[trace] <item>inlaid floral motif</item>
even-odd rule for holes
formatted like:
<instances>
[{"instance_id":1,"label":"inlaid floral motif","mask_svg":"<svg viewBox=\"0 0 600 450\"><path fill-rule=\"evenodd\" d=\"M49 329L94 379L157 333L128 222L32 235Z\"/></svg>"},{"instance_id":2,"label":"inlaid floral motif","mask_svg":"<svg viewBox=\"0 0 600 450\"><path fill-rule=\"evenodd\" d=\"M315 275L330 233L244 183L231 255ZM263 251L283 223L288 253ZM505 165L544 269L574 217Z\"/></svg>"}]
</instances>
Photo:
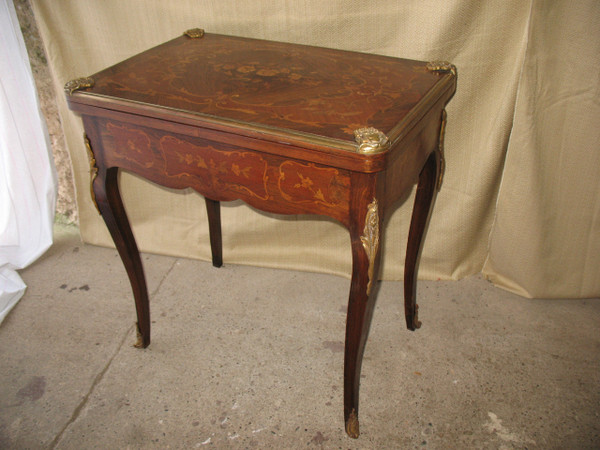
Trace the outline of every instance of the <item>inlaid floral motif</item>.
<instances>
[{"instance_id":1,"label":"inlaid floral motif","mask_svg":"<svg viewBox=\"0 0 600 450\"><path fill-rule=\"evenodd\" d=\"M115 150L115 155L120 159L125 160L146 169L151 168L155 163L151 146L150 137L142 130L128 126L124 124L116 124L109 121L106 125L106 130L112 142L113 147Z\"/></svg>"},{"instance_id":2,"label":"inlaid floral motif","mask_svg":"<svg viewBox=\"0 0 600 450\"><path fill-rule=\"evenodd\" d=\"M217 149L208 143L198 144L186 141L173 136L168 135L162 137L159 142L160 149L166 161L166 171L169 176L192 179L203 189L214 191L229 191L245 193L263 200L268 199L267 182L267 162L256 152L233 150L229 151Z\"/></svg>"},{"instance_id":3,"label":"inlaid floral motif","mask_svg":"<svg viewBox=\"0 0 600 450\"><path fill-rule=\"evenodd\" d=\"M319 167L311 163L305 164L292 161L286 161L279 166L279 189L284 199L299 203L308 203L312 202L321 204L327 206L336 206L343 202L347 202L347 196L349 181L347 177L341 175L337 169L324 167Z\"/></svg>"},{"instance_id":4,"label":"inlaid floral motif","mask_svg":"<svg viewBox=\"0 0 600 450\"><path fill-rule=\"evenodd\" d=\"M334 50L225 36L206 34L202 39L179 38L136 58L135 64L125 61L104 76L98 76L94 93L117 96L123 99L243 122L314 134L354 142L353 130L373 125L386 134L436 83L437 77L423 77L425 63L365 54L362 58Z\"/></svg>"}]
</instances>

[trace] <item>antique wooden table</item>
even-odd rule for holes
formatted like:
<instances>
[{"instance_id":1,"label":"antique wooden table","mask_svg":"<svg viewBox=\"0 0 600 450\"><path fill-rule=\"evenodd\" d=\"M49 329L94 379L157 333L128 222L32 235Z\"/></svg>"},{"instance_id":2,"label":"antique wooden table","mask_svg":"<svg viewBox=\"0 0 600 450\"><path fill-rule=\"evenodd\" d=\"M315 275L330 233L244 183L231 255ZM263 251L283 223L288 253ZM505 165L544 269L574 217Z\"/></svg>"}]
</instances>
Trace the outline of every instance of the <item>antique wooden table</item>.
<instances>
[{"instance_id":1,"label":"antique wooden table","mask_svg":"<svg viewBox=\"0 0 600 450\"><path fill-rule=\"evenodd\" d=\"M286 214L315 214L328 216L342 223L350 232L353 263L347 316L344 370L344 416L348 435L359 437L358 401L361 364L374 302L371 292L377 278L384 219L393 206L418 182L407 245L404 287L406 325L411 331L419 327L415 294L417 264L425 230L444 167L442 146L445 122L445 107L456 88L456 68L447 62L430 63L314 47L204 33L201 29L192 29L177 38L86 78L74 79L65 85L69 107L82 115L92 172L92 197L113 238L132 285L137 314L139 348L150 344L150 318L148 294L140 255L118 190L117 175L119 169L127 170L168 188L192 188L205 197L208 216L213 265L222 266L220 202L240 199L263 211Z\"/></svg>"}]
</instances>

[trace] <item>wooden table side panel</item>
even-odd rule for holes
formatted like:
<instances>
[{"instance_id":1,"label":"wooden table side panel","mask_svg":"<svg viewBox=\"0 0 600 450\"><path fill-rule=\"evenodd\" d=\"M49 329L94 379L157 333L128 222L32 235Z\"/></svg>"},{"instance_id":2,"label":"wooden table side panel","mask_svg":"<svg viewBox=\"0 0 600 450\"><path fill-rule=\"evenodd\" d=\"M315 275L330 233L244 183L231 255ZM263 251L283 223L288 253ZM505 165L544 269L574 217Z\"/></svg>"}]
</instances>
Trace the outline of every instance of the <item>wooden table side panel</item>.
<instances>
[{"instance_id":1,"label":"wooden table side panel","mask_svg":"<svg viewBox=\"0 0 600 450\"><path fill-rule=\"evenodd\" d=\"M360 154L355 150L351 151L325 145L313 140L306 136L278 136L247 128L241 128L233 126L218 125L206 122L203 118L187 116L180 112L150 109L145 112L150 115L142 115L108 109L109 103L103 107L91 106L71 101L70 108L84 116L112 119L116 121L134 124L149 128L171 132L180 135L198 137L217 142L259 151L265 153L309 161L325 165L331 165L341 169L370 173L380 171L386 166L387 152L366 155Z\"/></svg>"},{"instance_id":2,"label":"wooden table side panel","mask_svg":"<svg viewBox=\"0 0 600 450\"><path fill-rule=\"evenodd\" d=\"M286 158L230 145L112 120L96 119L96 124L101 141L100 150L96 150L99 146L92 142L96 157L97 163L130 171L162 186L178 189L191 188L212 200L227 201L240 199L261 210L286 214L316 214L330 216L344 224L348 223L350 175L346 170L291 158Z\"/></svg>"},{"instance_id":3,"label":"wooden table side panel","mask_svg":"<svg viewBox=\"0 0 600 450\"><path fill-rule=\"evenodd\" d=\"M386 171L385 190L385 201L386 207L393 207L396 202L404 197L414 184L418 182L420 173L430 153L436 150L438 146L441 111L441 107L432 109L424 118L405 138L400 144L398 151L392 152L392 156L388 161L388 167Z\"/></svg>"}]
</instances>

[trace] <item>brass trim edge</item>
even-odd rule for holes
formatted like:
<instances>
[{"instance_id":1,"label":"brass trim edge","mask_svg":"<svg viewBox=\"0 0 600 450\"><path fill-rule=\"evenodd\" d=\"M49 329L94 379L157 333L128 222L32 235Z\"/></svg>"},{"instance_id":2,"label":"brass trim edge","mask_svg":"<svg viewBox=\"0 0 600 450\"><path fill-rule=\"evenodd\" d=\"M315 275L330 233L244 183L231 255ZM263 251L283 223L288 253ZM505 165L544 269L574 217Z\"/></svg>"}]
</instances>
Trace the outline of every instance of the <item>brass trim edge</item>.
<instances>
[{"instance_id":1,"label":"brass trim edge","mask_svg":"<svg viewBox=\"0 0 600 450\"><path fill-rule=\"evenodd\" d=\"M94 180L96 179L98 172L98 168L96 164L95 156L91 147L90 140L84 132L84 141L86 149L88 154L90 169L90 188L91 198L94 205L99 214L101 214L100 210L97 203L95 193L93 187Z\"/></svg>"},{"instance_id":2,"label":"brass trim edge","mask_svg":"<svg viewBox=\"0 0 600 450\"><path fill-rule=\"evenodd\" d=\"M428 71L439 73L452 73L456 78L457 74L457 70L455 66L449 62L445 61L432 61L428 62L426 67Z\"/></svg>"},{"instance_id":3,"label":"brass trim edge","mask_svg":"<svg viewBox=\"0 0 600 450\"><path fill-rule=\"evenodd\" d=\"M193 39L201 38L203 37L205 33L203 29L198 28L194 28L192 29L186 30L183 34Z\"/></svg>"},{"instance_id":4,"label":"brass trim edge","mask_svg":"<svg viewBox=\"0 0 600 450\"><path fill-rule=\"evenodd\" d=\"M180 117L189 118L195 120L201 119L205 123L220 126L231 127L263 134L277 138L272 140L276 142L282 142L278 139L301 139L311 144L330 147L336 149L356 153L357 147L354 142L331 137L321 136L300 131L286 129L265 125L256 124L233 119L227 119L207 114L191 112L190 111L166 106L159 106L143 102L133 100L119 101L115 102L113 97L107 95L90 92L85 96L95 98L102 102L111 101L111 103L106 105L92 105L88 103L73 100L73 102L87 106L108 109L125 113L158 118L157 116L150 116L136 112L132 112L121 108L115 107L115 105L126 107L130 105L144 105L156 110L160 110L173 111L179 113ZM172 118L166 120L174 121Z\"/></svg>"},{"instance_id":5,"label":"brass trim edge","mask_svg":"<svg viewBox=\"0 0 600 450\"><path fill-rule=\"evenodd\" d=\"M442 113L439 137L438 149L440 157L440 164L437 182L436 185L438 192L441 188L445 171L445 165L446 167L445 159L445 155L444 144L445 134L447 119L447 112L443 108Z\"/></svg>"},{"instance_id":6,"label":"brass trim edge","mask_svg":"<svg viewBox=\"0 0 600 450\"><path fill-rule=\"evenodd\" d=\"M78 78L68 81L64 86L64 90L71 96L75 91L88 88L92 88L94 85L94 79L90 77L82 77Z\"/></svg>"},{"instance_id":7,"label":"brass trim edge","mask_svg":"<svg viewBox=\"0 0 600 450\"><path fill-rule=\"evenodd\" d=\"M439 97L445 91L449 89L454 82L454 78L448 77L447 80L444 80L437 84L423 96L417 104L388 134L388 136L392 146L405 137L405 136L420 119L428 112L431 107L431 99Z\"/></svg>"},{"instance_id":8,"label":"brass trim edge","mask_svg":"<svg viewBox=\"0 0 600 450\"><path fill-rule=\"evenodd\" d=\"M357 150L359 153L368 154L373 154L382 152L390 148L390 143L388 137L382 132L372 127L364 127L366 128L361 128L354 131L355 139L358 145Z\"/></svg>"},{"instance_id":9,"label":"brass trim edge","mask_svg":"<svg viewBox=\"0 0 600 450\"><path fill-rule=\"evenodd\" d=\"M300 139L312 145L324 146L352 153L358 153L357 142L303 132L247 122L219 117L201 113L196 113L181 109L164 106L159 106L143 102L132 100L115 101L115 97L97 93L91 91L86 93L86 97L92 97L103 103L110 100L110 104L93 104L79 101L78 97L73 97L70 101L94 107L99 107L127 113L132 113L127 108L137 105L147 106L155 110L176 111L181 117L196 120L200 119L208 124L219 126L238 128L271 136L273 141L296 144L295 140ZM447 79L438 83L429 91L423 97L407 115L386 135L382 133L388 140L387 146L382 151L392 147L412 129L412 125L426 113L430 106L430 99L438 96L444 91L448 90L454 82L449 76ZM139 115L139 112L132 112Z\"/></svg>"},{"instance_id":10,"label":"brass trim edge","mask_svg":"<svg viewBox=\"0 0 600 450\"><path fill-rule=\"evenodd\" d=\"M374 277L375 261L379 246L379 218L378 203L375 197L368 206L363 233L361 240L369 261L368 272L367 295L369 295L371 291Z\"/></svg>"}]
</instances>

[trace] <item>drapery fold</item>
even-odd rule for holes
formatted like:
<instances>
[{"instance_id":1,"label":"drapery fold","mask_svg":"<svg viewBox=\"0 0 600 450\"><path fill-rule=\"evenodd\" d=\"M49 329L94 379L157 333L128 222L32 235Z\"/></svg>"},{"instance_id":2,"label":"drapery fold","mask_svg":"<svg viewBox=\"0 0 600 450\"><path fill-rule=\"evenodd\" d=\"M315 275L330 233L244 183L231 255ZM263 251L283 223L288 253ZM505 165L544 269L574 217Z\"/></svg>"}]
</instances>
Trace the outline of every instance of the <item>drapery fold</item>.
<instances>
[{"instance_id":1,"label":"drapery fold","mask_svg":"<svg viewBox=\"0 0 600 450\"><path fill-rule=\"evenodd\" d=\"M483 271L493 283L524 295L540 297L600 295L598 213L599 195L597 166L598 138L590 119L597 108L598 30L593 21L598 8L592 0L578 2L512 1L384 1L373 4L356 0L235 2L231 0L196 2L119 2L32 0L59 96L59 107L75 173L82 236L85 242L101 245L113 244L89 197L89 165L83 143L81 121L67 109L61 87L70 79L90 74L179 35L186 29L200 27L210 32L301 43L423 60L449 59L459 68L458 90L448 107L445 181L437 200L421 259L420 278L456 279ZM336 222L314 217L283 217L262 213L237 202L222 206L224 261L350 275L350 253L348 233ZM125 172L120 179L125 204L140 248L145 251L210 260L208 229L202 199L192 191L176 192L156 186ZM412 198L389 216L383 248L382 275L384 279L401 279ZM569 55L568 67L560 62Z\"/></svg>"},{"instance_id":2,"label":"drapery fold","mask_svg":"<svg viewBox=\"0 0 600 450\"><path fill-rule=\"evenodd\" d=\"M525 296L544 297L592 297L600 295L600 128L597 121L600 116L600 22L600 2L582 2L575 6L566 2L537 2L533 4L527 51L515 109L515 117L497 207L496 219L491 234L489 254L483 270L490 280Z\"/></svg>"},{"instance_id":3,"label":"drapery fold","mask_svg":"<svg viewBox=\"0 0 600 450\"><path fill-rule=\"evenodd\" d=\"M52 232L57 186L49 139L44 120L40 111L34 82L18 20L12 1L2 0L0 4L0 218L0 323L24 294L26 286L16 271L29 265L43 253L52 243Z\"/></svg>"}]
</instances>

